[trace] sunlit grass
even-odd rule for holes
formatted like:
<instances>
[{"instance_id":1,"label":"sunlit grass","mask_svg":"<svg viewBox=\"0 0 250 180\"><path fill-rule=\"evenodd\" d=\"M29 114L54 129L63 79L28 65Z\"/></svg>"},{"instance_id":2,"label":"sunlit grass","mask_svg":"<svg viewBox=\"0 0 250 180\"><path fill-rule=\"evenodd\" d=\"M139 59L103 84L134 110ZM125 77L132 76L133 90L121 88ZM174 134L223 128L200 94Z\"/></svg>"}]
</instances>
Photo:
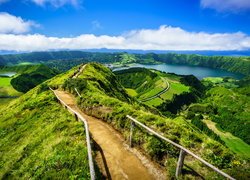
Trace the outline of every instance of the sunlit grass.
<instances>
[{"instance_id":1,"label":"sunlit grass","mask_svg":"<svg viewBox=\"0 0 250 180\"><path fill-rule=\"evenodd\" d=\"M10 82L12 78L6 77L0 77L0 87L3 87L10 86Z\"/></svg>"},{"instance_id":2,"label":"sunlit grass","mask_svg":"<svg viewBox=\"0 0 250 180\"><path fill-rule=\"evenodd\" d=\"M210 129L214 131L217 135L219 135L221 139L225 142L227 147L228 147L234 152L246 158L250 159L250 145L249 145L239 138L238 138L234 136L230 133L228 132L224 132L216 127L216 123L215 123L212 121L208 120L204 120L204 121Z\"/></svg>"},{"instance_id":3,"label":"sunlit grass","mask_svg":"<svg viewBox=\"0 0 250 180\"><path fill-rule=\"evenodd\" d=\"M134 97L138 94L134 89L126 88L126 92L131 96Z\"/></svg>"},{"instance_id":4,"label":"sunlit grass","mask_svg":"<svg viewBox=\"0 0 250 180\"><path fill-rule=\"evenodd\" d=\"M0 77L0 96L20 96L22 93L15 90L10 83L10 82L12 78L8 77Z\"/></svg>"},{"instance_id":5,"label":"sunlit grass","mask_svg":"<svg viewBox=\"0 0 250 180\"><path fill-rule=\"evenodd\" d=\"M84 130L82 122L75 121L75 118L56 101L54 95L49 91L38 94L35 89L9 104L8 107L0 109L0 150L1 154L0 159L0 179L56 179L54 178L63 179L82 179L89 179L89 172Z\"/></svg>"}]
</instances>

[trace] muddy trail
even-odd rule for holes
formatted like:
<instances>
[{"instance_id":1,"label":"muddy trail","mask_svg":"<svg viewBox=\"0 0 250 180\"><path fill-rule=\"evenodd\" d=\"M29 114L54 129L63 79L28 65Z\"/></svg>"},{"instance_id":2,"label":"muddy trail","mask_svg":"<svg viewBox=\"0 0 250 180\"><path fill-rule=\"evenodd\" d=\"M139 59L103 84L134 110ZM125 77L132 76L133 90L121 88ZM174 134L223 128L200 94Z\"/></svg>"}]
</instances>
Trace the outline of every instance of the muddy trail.
<instances>
[{"instance_id":1,"label":"muddy trail","mask_svg":"<svg viewBox=\"0 0 250 180\"><path fill-rule=\"evenodd\" d=\"M112 127L108 124L103 121L85 114L76 106L76 100L72 95L68 93L63 91L55 90L54 92L68 105L73 109L78 112L86 119L88 123L91 136L94 141L97 153L95 160L100 170L106 179L122 179L137 180L144 179L142 180L157 179L165 179L165 175L163 170L159 166L155 164L135 149L131 149L127 146L123 137Z\"/></svg>"}]
</instances>

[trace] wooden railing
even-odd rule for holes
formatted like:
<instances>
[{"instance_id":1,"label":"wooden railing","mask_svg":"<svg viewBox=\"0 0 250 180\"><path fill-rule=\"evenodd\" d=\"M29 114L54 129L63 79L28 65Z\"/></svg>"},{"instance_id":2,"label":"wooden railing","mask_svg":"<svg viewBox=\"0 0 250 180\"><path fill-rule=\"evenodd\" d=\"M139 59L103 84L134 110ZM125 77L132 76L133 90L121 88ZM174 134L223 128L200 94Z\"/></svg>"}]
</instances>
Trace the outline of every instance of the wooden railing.
<instances>
[{"instance_id":1,"label":"wooden railing","mask_svg":"<svg viewBox=\"0 0 250 180\"><path fill-rule=\"evenodd\" d=\"M167 142L171 144L180 149L179 159L178 160L176 170L176 177L177 177L181 174L182 168L184 164L185 155L188 154L192 156L204 164L209 167L216 172L227 178L231 180L235 180L235 179L217 168L201 158L189 150L182 146L161 135L145 125L128 115L127 114L127 119L128 117L131 121L131 124L129 141L130 147L132 146L132 142L133 130L134 126L137 125L144 128L145 129L150 133Z\"/></svg>"},{"instance_id":2,"label":"wooden railing","mask_svg":"<svg viewBox=\"0 0 250 180\"><path fill-rule=\"evenodd\" d=\"M69 106L62 100L60 98L53 90L53 89L50 88L50 91L51 89L61 104L69 111L75 116L76 120L80 120L84 123L86 136L87 149L88 153L88 157L90 172L91 180L95 180L96 179L95 175L95 171L94 166L92 155L92 150L90 141L90 137L89 130L87 122L79 113L74 110Z\"/></svg>"}]
</instances>

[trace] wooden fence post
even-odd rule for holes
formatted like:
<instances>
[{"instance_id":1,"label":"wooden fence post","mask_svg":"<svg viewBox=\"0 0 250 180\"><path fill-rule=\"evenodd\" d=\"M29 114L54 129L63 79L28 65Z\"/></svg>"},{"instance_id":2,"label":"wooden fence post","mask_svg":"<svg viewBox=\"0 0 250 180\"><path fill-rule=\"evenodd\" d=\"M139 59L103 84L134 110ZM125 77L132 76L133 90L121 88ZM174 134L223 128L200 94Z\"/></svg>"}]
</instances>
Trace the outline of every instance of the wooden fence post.
<instances>
[{"instance_id":1,"label":"wooden fence post","mask_svg":"<svg viewBox=\"0 0 250 180\"><path fill-rule=\"evenodd\" d=\"M176 177L177 179L180 174L181 174L183 165L184 165L184 161L185 155L186 154L184 150L181 149L180 151L179 158L177 163L176 172Z\"/></svg>"},{"instance_id":2,"label":"wooden fence post","mask_svg":"<svg viewBox=\"0 0 250 180\"><path fill-rule=\"evenodd\" d=\"M77 114L74 114L76 121L78 121L78 117Z\"/></svg>"},{"instance_id":3,"label":"wooden fence post","mask_svg":"<svg viewBox=\"0 0 250 180\"><path fill-rule=\"evenodd\" d=\"M129 141L130 149L132 146L132 137L133 133L134 123L135 122L131 121L130 132L130 136Z\"/></svg>"}]
</instances>

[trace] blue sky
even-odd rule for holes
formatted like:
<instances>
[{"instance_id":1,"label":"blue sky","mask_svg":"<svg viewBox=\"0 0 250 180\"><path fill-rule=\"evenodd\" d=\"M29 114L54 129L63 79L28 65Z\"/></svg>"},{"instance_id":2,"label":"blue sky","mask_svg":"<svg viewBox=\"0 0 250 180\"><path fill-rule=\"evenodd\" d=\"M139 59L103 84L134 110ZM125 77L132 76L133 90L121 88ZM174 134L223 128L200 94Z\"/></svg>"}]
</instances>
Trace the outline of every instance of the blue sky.
<instances>
[{"instance_id":1,"label":"blue sky","mask_svg":"<svg viewBox=\"0 0 250 180\"><path fill-rule=\"evenodd\" d=\"M69 0L0 0L0 50L33 51L61 49L88 49L95 48L124 49L163 50L250 50L250 0L155 0Z\"/></svg>"}]
</instances>

